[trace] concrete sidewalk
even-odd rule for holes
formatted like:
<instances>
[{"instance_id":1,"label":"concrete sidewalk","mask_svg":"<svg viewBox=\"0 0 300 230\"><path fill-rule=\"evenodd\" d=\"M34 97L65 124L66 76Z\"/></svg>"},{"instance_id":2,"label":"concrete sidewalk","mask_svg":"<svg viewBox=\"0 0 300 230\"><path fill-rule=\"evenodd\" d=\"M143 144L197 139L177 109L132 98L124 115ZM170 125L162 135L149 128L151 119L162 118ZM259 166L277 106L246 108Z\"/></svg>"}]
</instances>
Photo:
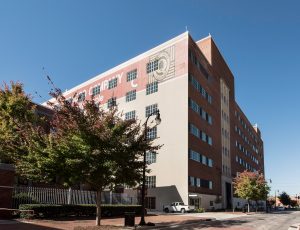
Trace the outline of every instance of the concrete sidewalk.
<instances>
[{"instance_id":1,"label":"concrete sidewalk","mask_svg":"<svg viewBox=\"0 0 300 230\"><path fill-rule=\"evenodd\" d=\"M137 227L137 229L150 229L161 228L165 226L169 226L204 222L206 220L221 220L228 219L236 217L244 216L247 214L241 213L218 213L215 212L211 213L197 213L175 214L157 214L147 215L145 218L146 222L155 223L155 227L153 226L149 226ZM82 219L67 219L45 220L27 220L21 219L6 221L0 221L0 230L39 230L37 229L46 230L53 230L60 229L71 230L78 226L95 226L95 220L92 218L85 219L81 218ZM118 229L136 229L134 228L124 228L124 217L120 217L118 218L105 218L101 220L101 225L112 226L120 227ZM135 222L136 226L140 221L140 217L136 217Z\"/></svg>"}]
</instances>

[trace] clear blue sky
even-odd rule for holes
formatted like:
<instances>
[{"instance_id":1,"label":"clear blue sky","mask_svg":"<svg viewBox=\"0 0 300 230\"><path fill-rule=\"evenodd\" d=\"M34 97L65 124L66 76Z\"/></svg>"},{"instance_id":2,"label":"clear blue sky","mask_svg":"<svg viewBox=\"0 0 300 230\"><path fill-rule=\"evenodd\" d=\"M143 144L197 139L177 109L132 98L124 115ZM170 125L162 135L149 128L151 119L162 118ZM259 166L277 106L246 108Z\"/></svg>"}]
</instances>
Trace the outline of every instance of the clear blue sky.
<instances>
[{"instance_id":1,"label":"clear blue sky","mask_svg":"<svg viewBox=\"0 0 300 230\"><path fill-rule=\"evenodd\" d=\"M300 90L300 1L260 1L252 1L172 0L136 0L103 1L47 0L18 0L0 0L0 81L18 80L24 83L26 91L33 94L36 90L44 99L35 97L35 101L40 102L48 98L49 87L42 69L43 67L61 89L69 89L74 86L185 31L186 25L195 41L211 33L235 76L236 90L236 99L251 121L258 124L262 132L265 145L265 157L266 177L272 179L272 194L275 190L285 191L293 195L300 192L300 121Z\"/></svg>"}]
</instances>

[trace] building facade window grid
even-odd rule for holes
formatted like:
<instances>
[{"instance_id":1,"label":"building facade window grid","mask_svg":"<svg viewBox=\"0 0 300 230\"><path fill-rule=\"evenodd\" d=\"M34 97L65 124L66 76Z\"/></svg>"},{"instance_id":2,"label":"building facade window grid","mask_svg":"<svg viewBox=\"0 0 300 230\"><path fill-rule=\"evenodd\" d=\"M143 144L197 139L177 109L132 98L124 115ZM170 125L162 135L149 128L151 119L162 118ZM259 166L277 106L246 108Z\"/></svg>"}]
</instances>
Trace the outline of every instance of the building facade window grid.
<instances>
[{"instance_id":1,"label":"building facade window grid","mask_svg":"<svg viewBox=\"0 0 300 230\"><path fill-rule=\"evenodd\" d=\"M156 104L151 104L153 105L146 106L145 111L145 116L146 118L150 115L157 111L158 109L158 105Z\"/></svg>"},{"instance_id":2,"label":"building facade window grid","mask_svg":"<svg viewBox=\"0 0 300 230\"><path fill-rule=\"evenodd\" d=\"M147 131L147 136L146 134L147 139L151 140L156 138L157 136L157 127L152 127L154 128L148 128Z\"/></svg>"},{"instance_id":3,"label":"building facade window grid","mask_svg":"<svg viewBox=\"0 0 300 230\"><path fill-rule=\"evenodd\" d=\"M196 161L202 164L206 165L210 167L213 167L213 160L209 158L204 155L197 152L191 149L189 149L189 159Z\"/></svg>"},{"instance_id":4,"label":"building facade window grid","mask_svg":"<svg viewBox=\"0 0 300 230\"><path fill-rule=\"evenodd\" d=\"M194 111L199 114L200 117L205 120L211 125L212 125L212 116L210 115L200 106L193 100L190 97L189 100L189 107Z\"/></svg>"},{"instance_id":5,"label":"building facade window grid","mask_svg":"<svg viewBox=\"0 0 300 230\"><path fill-rule=\"evenodd\" d=\"M193 186L206 188L211 189L213 188L213 182L209 180L199 178L191 176L188 177L188 182L189 186Z\"/></svg>"},{"instance_id":6,"label":"building facade window grid","mask_svg":"<svg viewBox=\"0 0 300 230\"><path fill-rule=\"evenodd\" d=\"M156 186L156 176L146 176L146 183L145 184L147 188L155 188Z\"/></svg>"},{"instance_id":7,"label":"building facade window grid","mask_svg":"<svg viewBox=\"0 0 300 230\"><path fill-rule=\"evenodd\" d=\"M117 87L117 78L116 78L109 80L108 89L111 89Z\"/></svg>"},{"instance_id":8,"label":"building facade window grid","mask_svg":"<svg viewBox=\"0 0 300 230\"><path fill-rule=\"evenodd\" d=\"M111 107L116 106L116 97L111 97L113 98L108 99L107 103L107 107L109 108L113 108Z\"/></svg>"},{"instance_id":9,"label":"building facade window grid","mask_svg":"<svg viewBox=\"0 0 300 230\"><path fill-rule=\"evenodd\" d=\"M158 70L158 60L157 59L152 61L151 60L148 64L147 62L147 74L155 71Z\"/></svg>"},{"instance_id":10,"label":"building facade window grid","mask_svg":"<svg viewBox=\"0 0 300 230\"><path fill-rule=\"evenodd\" d=\"M147 84L146 89L146 95L148 95L154 93L158 91L158 82L157 81Z\"/></svg>"},{"instance_id":11,"label":"building facade window grid","mask_svg":"<svg viewBox=\"0 0 300 230\"><path fill-rule=\"evenodd\" d=\"M126 93L126 102L128 102L132 101L136 99L136 90L132 90Z\"/></svg>"},{"instance_id":12,"label":"building facade window grid","mask_svg":"<svg viewBox=\"0 0 300 230\"><path fill-rule=\"evenodd\" d=\"M156 162L156 157L157 153L149 151L147 151L146 154L146 160L147 164L157 163Z\"/></svg>"},{"instance_id":13,"label":"building facade window grid","mask_svg":"<svg viewBox=\"0 0 300 230\"><path fill-rule=\"evenodd\" d=\"M135 119L136 112L134 109L133 111L127 112L125 114L125 120L128 120Z\"/></svg>"},{"instance_id":14,"label":"building facade window grid","mask_svg":"<svg viewBox=\"0 0 300 230\"><path fill-rule=\"evenodd\" d=\"M96 95L100 94L100 85L93 87L92 92L92 96L96 96Z\"/></svg>"},{"instance_id":15,"label":"building facade window grid","mask_svg":"<svg viewBox=\"0 0 300 230\"><path fill-rule=\"evenodd\" d=\"M189 73L189 80L194 88L207 100L209 104L212 104L212 99L211 94L210 96L207 92L200 84L193 75Z\"/></svg>"},{"instance_id":16,"label":"building facade window grid","mask_svg":"<svg viewBox=\"0 0 300 230\"><path fill-rule=\"evenodd\" d=\"M85 99L85 92L82 92L78 94L78 98L77 101L79 102L83 102Z\"/></svg>"},{"instance_id":17,"label":"building facade window grid","mask_svg":"<svg viewBox=\"0 0 300 230\"><path fill-rule=\"evenodd\" d=\"M127 82L131 81L137 78L137 69L135 69L127 73Z\"/></svg>"}]
</instances>

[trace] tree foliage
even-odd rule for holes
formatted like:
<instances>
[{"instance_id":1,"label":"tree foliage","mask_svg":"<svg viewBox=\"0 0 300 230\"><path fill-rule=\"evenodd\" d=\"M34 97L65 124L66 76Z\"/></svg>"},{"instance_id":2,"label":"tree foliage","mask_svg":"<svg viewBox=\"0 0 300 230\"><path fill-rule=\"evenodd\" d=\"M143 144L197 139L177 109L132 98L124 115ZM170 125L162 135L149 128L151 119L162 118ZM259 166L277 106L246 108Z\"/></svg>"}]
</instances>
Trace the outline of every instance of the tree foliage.
<instances>
[{"instance_id":1,"label":"tree foliage","mask_svg":"<svg viewBox=\"0 0 300 230\"><path fill-rule=\"evenodd\" d=\"M16 164L17 171L28 178L37 181L50 181L54 179L66 186L70 186L82 183L87 184L97 192L97 219L96 224L100 226L101 210L101 193L105 188L125 184L133 186L141 181L143 163L141 159L145 151L155 152L162 146L153 144L153 140L146 139L144 127L135 119L127 120L122 119L116 107L106 111L93 100L87 100L80 104L66 99L60 90L56 88L51 92L51 96L55 99L55 103L49 103L53 113L50 124L50 132L42 122L34 117L34 108L29 97L24 94L21 84L13 85L11 91L7 87L0 99L2 110L1 116L5 117L5 122L1 122L1 127L11 126L5 134L9 141L14 143L3 159L8 159ZM76 93L72 99L78 99ZM9 102L15 100L19 103L14 103Z\"/></svg>"},{"instance_id":2,"label":"tree foliage","mask_svg":"<svg viewBox=\"0 0 300 230\"><path fill-rule=\"evenodd\" d=\"M23 90L23 86L21 83L17 83L11 82L10 86L6 84L2 87L0 87L0 162L5 163L15 163L17 162L26 155L27 151L26 147L27 143L26 142L28 138L24 138L27 132L36 121L35 111L35 107L31 100L30 96L25 94Z\"/></svg>"},{"instance_id":3,"label":"tree foliage","mask_svg":"<svg viewBox=\"0 0 300 230\"><path fill-rule=\"evenodd\" d=\"M280 202L284 205L290 205L291 203L291 199L289 195L285 192L283 192L279 195L278 199L279 197Z\"/></svg>"},{"instance_id":4,"label":"tree foliage","mask_svg":"<svg viewBox=\"0 0 300 230\"><path fill-rule=\"evenodd\" d=\"M235 194L239 197L244 199L256 201L261 200L266 200L268 194L270 190L270 188L264 178L263 174L262 174L255 172L245 171L241 173L235 178L234 179L234 186Z\"/></svg>"}]
</instances>

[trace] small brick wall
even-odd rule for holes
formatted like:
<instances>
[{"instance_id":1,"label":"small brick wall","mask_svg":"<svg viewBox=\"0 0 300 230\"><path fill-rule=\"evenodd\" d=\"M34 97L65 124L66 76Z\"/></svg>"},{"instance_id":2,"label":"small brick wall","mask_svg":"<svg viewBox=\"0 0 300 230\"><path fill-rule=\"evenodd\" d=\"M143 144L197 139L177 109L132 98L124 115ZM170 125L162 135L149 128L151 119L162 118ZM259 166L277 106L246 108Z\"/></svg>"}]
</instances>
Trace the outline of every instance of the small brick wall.
<instances>
[{"instance_id":1,"label":"small brick wall","mask_svg":"<svg viewBox=\"0 0 300 230\"><path fill-rule=\"evenodd\" d=\"M0 208L12 208L12 196L14 179L15 171L13 166L12 165L4 164L0 163ZM2 211L0 213L0 219L7 218L9 218L11 213Z\"/></svg>"}]
</instances>

